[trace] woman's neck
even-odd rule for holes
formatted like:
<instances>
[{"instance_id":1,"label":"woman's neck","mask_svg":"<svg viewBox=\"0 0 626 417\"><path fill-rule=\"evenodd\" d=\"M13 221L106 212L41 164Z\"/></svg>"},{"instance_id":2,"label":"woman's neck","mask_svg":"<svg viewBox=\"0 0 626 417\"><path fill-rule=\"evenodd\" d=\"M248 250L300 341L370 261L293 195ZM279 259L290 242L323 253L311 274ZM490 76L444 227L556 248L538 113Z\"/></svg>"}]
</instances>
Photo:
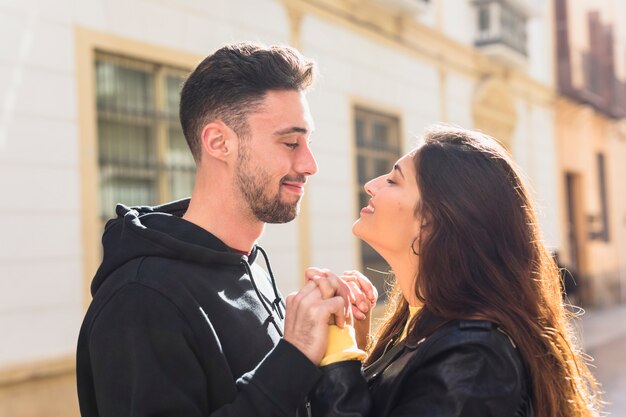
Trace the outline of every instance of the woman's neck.
<instances>
[{"instance_id":1,"label":"woman's neck","mask_svg":"<svg viewBox=\"0 0 626 417\"><path fill-rule=\"evenodd\" d=\"M415 283L418 267L418 257L414 255L409 255L402 254L398 255L385 257L395 275L396 281L401 287L405 299L406 299L410 306L417 306L421 305L415 294Z\"/></svg>"}]
</instances>

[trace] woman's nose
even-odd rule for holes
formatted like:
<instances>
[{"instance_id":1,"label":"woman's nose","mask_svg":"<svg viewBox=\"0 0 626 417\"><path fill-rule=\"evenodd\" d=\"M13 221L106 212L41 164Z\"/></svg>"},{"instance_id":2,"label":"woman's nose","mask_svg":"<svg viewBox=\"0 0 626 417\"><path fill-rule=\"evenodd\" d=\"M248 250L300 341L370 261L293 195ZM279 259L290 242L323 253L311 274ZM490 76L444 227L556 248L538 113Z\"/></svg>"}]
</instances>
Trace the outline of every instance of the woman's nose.
<instances>
[{"instance_id":1,"label":"woman's nose","mask_svg":"<svg viewBox=\"0 0 626 417\"><path fill-rule=\"evenodd\" d=\"M364 185L364 189L368 195L373 196L374 196L375 193L378 187L377 185L382 176L373 179L369 181Z\"/></svg>"}]
</instances>

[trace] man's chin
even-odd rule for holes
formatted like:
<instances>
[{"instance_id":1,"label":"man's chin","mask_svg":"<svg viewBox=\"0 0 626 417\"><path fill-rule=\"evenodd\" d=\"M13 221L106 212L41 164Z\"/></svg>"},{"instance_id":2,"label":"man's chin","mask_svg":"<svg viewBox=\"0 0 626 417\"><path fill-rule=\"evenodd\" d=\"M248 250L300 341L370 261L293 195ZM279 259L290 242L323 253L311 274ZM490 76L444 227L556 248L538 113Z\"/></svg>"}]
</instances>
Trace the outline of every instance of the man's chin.
<instances>
[{"instance_id":1,"label":"man's chin","mask_svg":"<svg viewBox=\"0 0 626 417\"><path fill-rule=\"evenodd\" d=\"M257 214L257 218L265 223L272 224L281 224L290 222L296 218L299 213L300 209L299 203L294 204L289 206L285 205L279 210L275 210L270 213Z\"/></svg>"}]
</instances>

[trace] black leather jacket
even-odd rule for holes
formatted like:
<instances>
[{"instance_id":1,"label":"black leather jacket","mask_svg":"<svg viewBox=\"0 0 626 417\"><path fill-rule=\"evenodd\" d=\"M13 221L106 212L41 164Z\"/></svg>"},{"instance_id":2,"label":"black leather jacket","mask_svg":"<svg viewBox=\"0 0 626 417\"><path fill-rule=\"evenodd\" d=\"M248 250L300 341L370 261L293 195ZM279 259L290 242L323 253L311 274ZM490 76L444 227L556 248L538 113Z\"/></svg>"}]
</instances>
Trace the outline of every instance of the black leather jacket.
<instances>
[{"instance_id":1,"label":"black leather jacket","mask_svg":"<svg viewBox=\"0 0 626 417\"><path fill-rule=\"evenodd\" d=\"M323 368L324 375L311 398L310 416L319 417L374 417L399 416L452 417L534 417L526 374L520 355L512 340L494 324L488 321L464 320L450 322L425 339L412 343L405 340L389 350L377 361L362 372L357 361L338 362Z\"/></svg>"}]
</instances>

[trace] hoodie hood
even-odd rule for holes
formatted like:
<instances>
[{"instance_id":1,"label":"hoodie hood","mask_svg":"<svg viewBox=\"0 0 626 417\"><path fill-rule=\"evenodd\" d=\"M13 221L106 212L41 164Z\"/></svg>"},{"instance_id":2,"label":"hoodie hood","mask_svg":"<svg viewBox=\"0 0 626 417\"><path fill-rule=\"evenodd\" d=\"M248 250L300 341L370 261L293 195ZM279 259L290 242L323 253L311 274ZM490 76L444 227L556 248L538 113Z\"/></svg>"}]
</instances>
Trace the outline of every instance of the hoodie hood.
<instances>
[{"instance_id":1,"label":"hoodie hood","mask_svg":"<svg viewBox=\"0 0 626 417\"><path fill-rule=\"evenodd\" d=\"M146 256L155 256L175 259L207 265L240 265L243 259L253 263L257 253L256 245L249 256L242 255L234 251L209 232L194 224L181 218L187 210L191 199L185 199L153 207L148 206L130 207L118 204L116 208L117 218L108 221L102 238L103 252L103 260L92 282L91 291L93 296L108 276L122 265L135 258Z\"/></svg>"}]
</instances>

